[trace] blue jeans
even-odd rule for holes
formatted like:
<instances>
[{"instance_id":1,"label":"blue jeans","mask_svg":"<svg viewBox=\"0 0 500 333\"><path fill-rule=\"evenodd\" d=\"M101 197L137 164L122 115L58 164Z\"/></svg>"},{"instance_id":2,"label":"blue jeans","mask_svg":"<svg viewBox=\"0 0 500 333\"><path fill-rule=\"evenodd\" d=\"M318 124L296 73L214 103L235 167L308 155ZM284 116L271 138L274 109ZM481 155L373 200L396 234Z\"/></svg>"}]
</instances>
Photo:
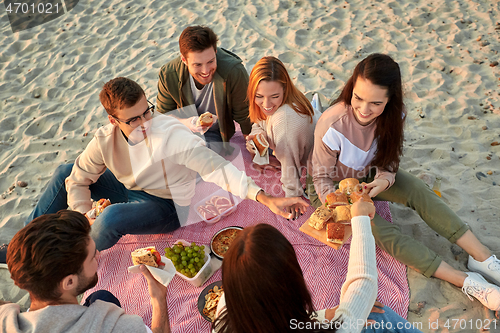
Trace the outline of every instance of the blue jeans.
<instances>
[{"instance_id":1,"label":"blue jeans","mask_svg":"<svg viewBox=\"0 0 500 333\"><path fill-rule=\"evenodd\" d=\"M382 313L370 313L367 319L373 319L378 323L370 324L362 330L362 333L416 333L421 332L417 327L413 328L412 324L394 312L390 307L384 306L383 309L386 312ZM423 328L423 323L421 327L419 322L419 328Z\"/></svg>"},{"instance_id":2,"label":"blue jeans","mask_svg":"<svg viewBox=\"0 0 500 333\"><path fill-rule=\"evenodd\" d=\"M124 234L152 234L167 233L180 228L179 217L183 221L187 219L189 208L176 205L171 199L165 199L154 196L142 191L134 191L126 189L109 170L106 170L95 183L89 186L92 199L96 201L102 198L107 198L111 201L112 205L108 207L95 219L90 235L94 240L99 251L105 250L115 245ZM58 167L48 185L28 219L26 224L35 218L44 214L56 213L60 210L68 208L67 201L67 194L65 186L65 179L70 175L73 165L67 164Z\"/></svg>"}]
</instances>

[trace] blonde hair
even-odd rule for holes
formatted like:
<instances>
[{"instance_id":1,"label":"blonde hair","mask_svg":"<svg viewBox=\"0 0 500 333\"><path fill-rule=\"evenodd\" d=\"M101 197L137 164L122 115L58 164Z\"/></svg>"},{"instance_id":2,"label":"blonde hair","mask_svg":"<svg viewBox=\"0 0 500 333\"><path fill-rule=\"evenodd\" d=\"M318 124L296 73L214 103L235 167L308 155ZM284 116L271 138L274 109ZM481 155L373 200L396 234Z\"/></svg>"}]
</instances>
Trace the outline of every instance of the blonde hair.
<instances>
[{"instance_id":1,"label":"blonde hair","mask_svg":"<svg viewBox=\"0 0 500 333\"><path fill-rule=\"evenodd\" d=\"M314 112L312 106L303 93L298 90L293 84L283 63L275 57L267 56L262 58L256 63L251 72L247 92L247 99L249 103L249 114L250 120L254 123L267 118L260 108L255 102L255 96L258 86L261 81L275 81L281 83L284 91L282 104L280 106L287 104L294 109L297 113L309 116L311 124L313 121L313 116Z\"/></svg>"}]
</instances>

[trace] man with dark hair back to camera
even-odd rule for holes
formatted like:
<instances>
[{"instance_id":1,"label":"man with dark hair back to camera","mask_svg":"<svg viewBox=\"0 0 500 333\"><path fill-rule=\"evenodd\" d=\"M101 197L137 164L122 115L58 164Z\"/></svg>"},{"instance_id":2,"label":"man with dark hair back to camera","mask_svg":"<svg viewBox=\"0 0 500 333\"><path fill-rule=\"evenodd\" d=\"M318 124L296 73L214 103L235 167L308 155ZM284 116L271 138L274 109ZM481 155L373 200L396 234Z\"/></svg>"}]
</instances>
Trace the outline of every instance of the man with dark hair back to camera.
<instances>
[{"instance_id":1,"label":"man with dark hair back to camera","mask_svg":"<svg viewBox=\"0 0 500 333\"><path fill-rule=\"evenodd\" d=\"M180 120L194 132L202 131L195 124L194 120L205 111L218 116L218 121L208 129L204 135L208 146L219 154L223 148L222 142L227 143L235 132L235 126L233 120L240 124L242 133L247 136L251 131L246 94L248 86L248 74L239 57L230 51L217 47L217 36L210 28L202 26L191 26L184 29L179 39L180 56L163 66L159 74L157 108L160 113L166 113L184 107L184 114L179 116ZM196 109L188 107L194 105Z\"/></svg>"},{"instance_id":2,"label":"man with dark hair back to camera","mask_svg":"<svg viewBox=\"0 0 500 333\"><path fill-rule=\"evenodd\" d=\"M77 296L96 285L98 280L96 258L99 253L92 238L89 236L90 226L87 219L78 212L64 210L54 214L49 214L36 218L16 234L9 245L7 256L7 262L11 277L17 286L29 292L31 303L29 311L20 313L19 304L9 303L0 306L0 331L12 333L31 332L29 333L46 332L57 333L61 332L76 333L90 332L95 333L124 333L151 332L139 316L125 314L117 298L108 291L100 290L93 293L87 298L83 306L78 303ZM152 329L154 333L170 332L166 299L166 287L154 279L145 267L140 268L147 281L152 303Z\"/></svg>"},{"instance_id":3,"label":"man with dark hair back to camera","mask_svg":"<svg viewBox=\"0 0 500 333\"><path fill-rule=\"evenodd\" d=\"M112 247L125 234L156 234L174 231L186 223L192 197L195 193L195 181L198 172L205 181L217 184L243 199L258 201L280 216L290 218L290 214L283 210L289 206L298 205L301 213L305 212L308 203L297 197L276 198L266 194L253 180L228 161L206 147L202 139L192 133L177 118L161 115L153 118L154 106L148 101L142 88L134 81L122 77L106 82L99 96L108 114L109 124L98 129L86 148L76 159L74 164L66 164L58 167L27 222L39 216L68 208L86 215L92 227L91 235L99 251ZM92 200L96 201L106 197L112 204L94 219L91 215Z\"/></svg>"}]
</instances>

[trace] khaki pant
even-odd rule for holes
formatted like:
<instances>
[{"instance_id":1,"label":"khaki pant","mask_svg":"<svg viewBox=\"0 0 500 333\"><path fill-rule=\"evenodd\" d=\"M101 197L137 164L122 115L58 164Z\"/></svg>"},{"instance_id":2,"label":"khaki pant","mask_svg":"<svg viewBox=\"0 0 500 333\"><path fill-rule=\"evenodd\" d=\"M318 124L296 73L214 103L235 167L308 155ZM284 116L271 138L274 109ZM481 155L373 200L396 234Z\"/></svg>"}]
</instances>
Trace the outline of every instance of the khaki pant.
<instances>
[{"instance_id":1,"label":"khaki pant","mask_svg":"<svg viewBox=\"0 0 500 333\"><path fill-rule=\"evenodd\" d=\"M415 210L428 226L454 244L469 228L424 182L407 172L400 169L396 174L395 183L388 189L380 193L373 199L400 203ZM402 234L399 227L387 221L376 213L373 223L372 231L377 245L399 261L428 277L433 275L442 261L441 257L418 241L410 236ZM313 186L312 177L308 174L306 186L311 203L315 208L322 204ZM374 180L372 174L359 181L368 183Z\"/></svg>"}]
</instances>

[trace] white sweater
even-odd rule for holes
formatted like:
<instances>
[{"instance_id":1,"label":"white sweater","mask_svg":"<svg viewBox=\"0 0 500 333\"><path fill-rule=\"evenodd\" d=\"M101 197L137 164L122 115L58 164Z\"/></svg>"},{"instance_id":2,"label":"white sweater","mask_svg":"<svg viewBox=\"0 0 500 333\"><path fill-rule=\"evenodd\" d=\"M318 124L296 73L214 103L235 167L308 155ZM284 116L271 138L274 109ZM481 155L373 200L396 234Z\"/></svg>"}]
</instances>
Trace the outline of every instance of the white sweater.
<instances>
[{"instance_id":1,"label":"white sweater","mask_svg":"<svg viewBox=\"0 0 500 333\"><path fill-rule=\"evenodd\" d=\"M260 188L244 172L240 171L232 164L205 146L204 141L192 133L188 128L173 117L160 114L147 123L147 138L135 145L130 145L119 128L110 124L99 128L87 147L76 159L71 174L66 180L66 187L68 194L68 204L70 209L85 213L92 207L89 185L96 182L107 168L128 190L140 190L159 197L174 200L179 206L188 206L195 192L195 181L197 171L205 181L214 183L227 190L229 185L231 192L243 199L247 198L254 200Z\"/></svg>"},{"instance_id":2,"label":"white sweater","mask_svg":"<svg viewBox=\"0 0 500 333\"><path fill-rule=\"evenodd\" d=\"M286 197L300 196L304 193L300 182L301 172L301 167L305 167L313 148L313 144L315 121L310 122L310 117L296 112L288 105L286 104L281 107L272 115L263 120L253 124L250 135L255 135L262 132L265 135L270 147L278 160L280 161L282 174L280 179Z\"/></svg>"}]
</instances>

